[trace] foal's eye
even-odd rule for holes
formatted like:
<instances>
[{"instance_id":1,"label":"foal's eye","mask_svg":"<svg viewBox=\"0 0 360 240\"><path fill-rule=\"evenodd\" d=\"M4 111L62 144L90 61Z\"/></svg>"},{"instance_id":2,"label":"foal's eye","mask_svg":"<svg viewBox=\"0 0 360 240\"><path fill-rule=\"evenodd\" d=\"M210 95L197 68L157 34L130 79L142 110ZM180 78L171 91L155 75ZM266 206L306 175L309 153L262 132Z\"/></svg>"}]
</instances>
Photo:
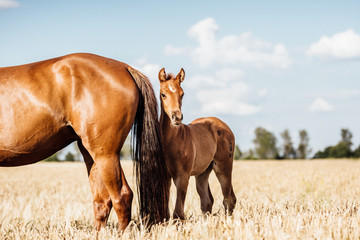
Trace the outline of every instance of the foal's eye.
<instances>
[{"instance_id":1,"label":"foal's eye","mask_svg":"<svg viewBox=\"0 0 360 240\"><path fill-rule=\"evenodd\" d=\"M165 95L165 94L162 93L161 96L163 98L167 97Z\"/></svg>"},{"instance_id":2,"label":"foal's eye","mask_svg":"<svg viewBox=\"0 0 360 240\"><path fill-rule=\"evenodd\" d=\"M181 95L181 98L183 98L184 94L183 92Z\"/></svg>"}]
</instances>

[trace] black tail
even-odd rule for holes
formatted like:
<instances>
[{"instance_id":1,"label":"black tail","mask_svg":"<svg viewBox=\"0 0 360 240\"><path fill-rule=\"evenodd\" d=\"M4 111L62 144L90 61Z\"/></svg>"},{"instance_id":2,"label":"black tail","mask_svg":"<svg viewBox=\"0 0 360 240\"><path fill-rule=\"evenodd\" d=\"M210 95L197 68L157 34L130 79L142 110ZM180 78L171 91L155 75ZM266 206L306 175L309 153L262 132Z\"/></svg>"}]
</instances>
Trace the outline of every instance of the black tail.
<instances>
[{"instance_id":1,"label":"black tail","mask_svg":"<svg viewBox=\"0 0 360 240\"><path fill-rule=\"evenodd\" d=\"M169 211L168 207L170 183L168 174L166 168L158 118L158 110L157 101L151 84L147 77L135 69L128 67L128 70L138 87L140 94L138 108L134 123L132 136L133 138L133 157L135 161L136 179L138 188L140 213L142 218L149 217L149 224L157 223L169 218Z\"/></svg>"}]
</instances>

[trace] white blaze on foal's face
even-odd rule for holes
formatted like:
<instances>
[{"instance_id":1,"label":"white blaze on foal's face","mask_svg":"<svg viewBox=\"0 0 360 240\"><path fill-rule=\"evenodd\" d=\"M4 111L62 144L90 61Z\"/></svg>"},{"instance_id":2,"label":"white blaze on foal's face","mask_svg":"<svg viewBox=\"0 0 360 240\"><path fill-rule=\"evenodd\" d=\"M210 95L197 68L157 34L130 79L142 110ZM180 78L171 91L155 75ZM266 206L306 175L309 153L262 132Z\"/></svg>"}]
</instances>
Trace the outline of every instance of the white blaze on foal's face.
<instances>
[{"instance_id":1,"label":"white blaze on foal's face","mask_svg":"<svg viewBox=\"0 0 360 240\"><path fill-rule=\"evenodd\" d=\"M169 84L169 90L174 93L176 92L176 89L171 86L173 85Z\"/></svg>"}]
</instances>

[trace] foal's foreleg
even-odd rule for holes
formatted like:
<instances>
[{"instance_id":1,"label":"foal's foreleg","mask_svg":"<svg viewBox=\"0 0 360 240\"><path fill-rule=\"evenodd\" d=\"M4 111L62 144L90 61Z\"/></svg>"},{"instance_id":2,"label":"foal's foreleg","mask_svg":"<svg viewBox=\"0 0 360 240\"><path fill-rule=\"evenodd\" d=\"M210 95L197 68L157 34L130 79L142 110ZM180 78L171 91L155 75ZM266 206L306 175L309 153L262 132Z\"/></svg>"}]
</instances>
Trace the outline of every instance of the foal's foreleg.
<instances>
[{"instance_id":1,"label":"foal's foreleg","mask_svg":"<svg viewBox=\"0 0 360 240\"><path fill-rule=\"evenodd\" d=\"M177 195L175 207L173 215L174 219L175 218L185 219L184 208L184 204L186 196L189 179L189 176L178 176L178 177L174 179L174 183L177 189Z\"/></svg>"}]
</instances>

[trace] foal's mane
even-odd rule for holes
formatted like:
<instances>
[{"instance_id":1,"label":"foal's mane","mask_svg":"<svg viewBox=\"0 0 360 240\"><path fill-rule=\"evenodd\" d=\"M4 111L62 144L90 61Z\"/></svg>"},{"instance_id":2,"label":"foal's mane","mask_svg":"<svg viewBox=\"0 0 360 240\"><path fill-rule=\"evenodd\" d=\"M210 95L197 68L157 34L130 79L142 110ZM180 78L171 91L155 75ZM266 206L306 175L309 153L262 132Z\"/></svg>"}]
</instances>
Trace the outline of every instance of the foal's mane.
<instances>
[{"instance_id":1,"label":"foal's mane","mask_svg":"<svg viewBox=\"0 0 360 240\"><path fill-rule=\"evenodd\" d=\"M166 77L166 81L170 80L176 77L173 76L175 75L171 73L167 73Z\"/></svg>"}]
</instances>

